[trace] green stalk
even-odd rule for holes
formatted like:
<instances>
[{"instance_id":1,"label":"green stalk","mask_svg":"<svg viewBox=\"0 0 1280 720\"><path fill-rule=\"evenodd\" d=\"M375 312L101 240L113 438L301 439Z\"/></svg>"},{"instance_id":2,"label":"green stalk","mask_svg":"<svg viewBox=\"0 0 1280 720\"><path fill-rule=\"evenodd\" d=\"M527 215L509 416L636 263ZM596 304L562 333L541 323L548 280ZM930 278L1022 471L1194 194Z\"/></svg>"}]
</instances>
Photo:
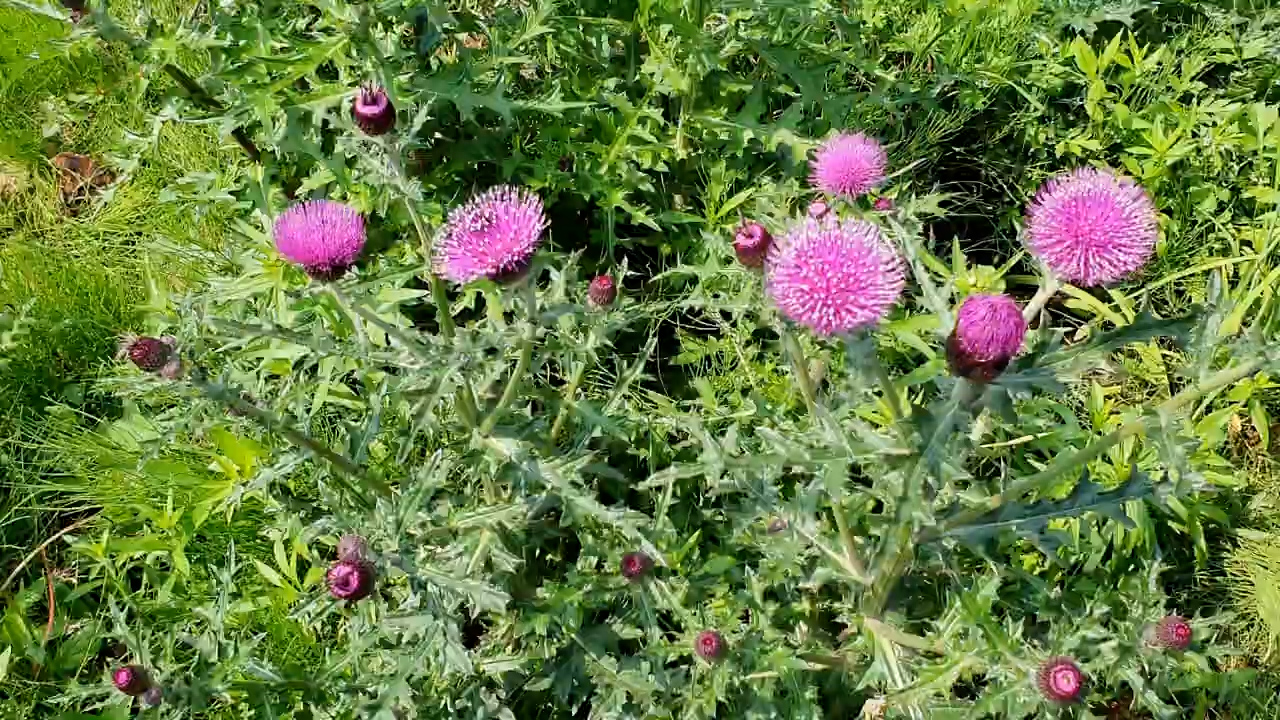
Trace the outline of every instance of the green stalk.
<instances>
[{"instance_id":1,"label":"green stalk","mask_svg":"<svg viewBox=\"0 0 1280 720\"><path fill-rule=\"evenodd\" d=\"M842 502L835 501L832 508L836 523L837 529L841 539L849 568L854 571L855 575L865 578L867 574L863 563L857 552L857 547L852 533L844 516L844 507Z\"/></svg>"},{"instance_id":2,"label":"green stalk","mask_svg":"<svg viewBox=\"0 0 1280 720\"><path fill-rule=\"evenodd\" d=\"M1145 430L1152 417L1147 415L1126 423L1112 432L1064 458L1055 461L1043 470L1010 485L1006 490L991 497L982 503L962 511L936 526L922 532L918 540L923 542L935 539L954 529L976 521L986 514L1009 502L1016 502L1029 493L1042 487L1059 476L1099 457L1113 447ZM1175 412L1208 394L1250 376L1259 370L1264 362L1260 360L1252 360L1235 367L1221 370L1198 385L1185 389L1156 407L1155 417Z\"/></svg>"},{"instance_id":3,"label":"green stalk","mask_svg":"<svg viewBox=\"0 0 1280 720\"><path fill-rule=\"evenodd\" d=\"M510 376L497 404L485 418L480 428L481 435L490 435L501 416L515 397L520 383L529 370L532 360L533 346L537 329L536 297L531 278L523 280L526 297L526 327L521 342L520 356L515 367Z\"/></svg>"},{"instance_id":4,"label":"green stalk","mask_svg":"<svg viewBox=\"0 0 1280 720\"><path fill-rule=\"evenodd\" d=\"M279 433L294 444L307 450L312 454L330 463L338 472L332 477L366 509L372 509L375 505L359 484L372 484L380 494L389 495L391 489L382 483L374 483L353 460L335 451L302 432L292 427L271 413L267 412L244 400L238 394L221 385L216 385L193 379L191 383L205 395L226 405L238 413L254 419L269 429Z\"/></svg>"},{"instance_id":5,"label":"green stalk","mask_svg":"<svg viewBox=\"0 0 1280 720\"><path fill-rule=\"evenodd\" d=\"M432 240L420 215L408 192L408 180L403 168L400 145L390 136L382 138L382 144L395 177L401 197L418 236L423 255L429 261L432 251ZM453 340L456 334L446 287L442 278L434 272L428 271L428 279L441 336L448 340ZM475 395L468 378L464 377L456 397L459 415L467 428L474 428L478 415Z\"/></svg>"},{"instance_id":6,"label":"green stalk","mask_svg":"<svg viewBox=\"0 0 1280 720\"><path fill-rule=\"evenodd\" d=\"M568 415L569 408L573 401L580 383L589 365L589 360L584 360L575 370L565 390L562 402L552 426L550 433L550 442L554 445L557 441Z\"/></svg>"},{"instance_id":7,"label":"green stalk","mask_svg":"<svg viewBox=\"0 0 1280 720\"><path fill-rule=\"evenodd\" d=\"M1023 311L1024 320L1029 324L1039 316L1045 304L1058 290L1060 286L1058 279L1046 270L1041 273L1041 282L1037 292L1029 302Z\"/></svg>"},{"instance_id":8,"label":"green stalk","mask_svg":"<svg viewBox=\"0 0 1280 720\"><path fill-rule=\"evenodd\" d=\"M798 341L793 333L785 327L780 329L784 346L790 361L808 411L814 420L819 420L819 415L815 390L801 349Z\"/></svg>"}]
</instances>

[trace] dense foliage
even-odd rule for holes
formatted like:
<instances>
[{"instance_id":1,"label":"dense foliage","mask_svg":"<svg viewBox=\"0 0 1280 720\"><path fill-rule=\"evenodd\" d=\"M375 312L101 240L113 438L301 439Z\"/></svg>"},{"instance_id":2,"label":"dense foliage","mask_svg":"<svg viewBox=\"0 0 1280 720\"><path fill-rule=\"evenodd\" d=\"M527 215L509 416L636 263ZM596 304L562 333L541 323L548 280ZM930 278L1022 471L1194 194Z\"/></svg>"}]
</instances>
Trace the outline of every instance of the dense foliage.
<instances>
[{"instance_id":1,"label":"dense foliage","mask_svg":"<svg viewBox=\"0 0 1280 720\"><path fill-rule=\"evenodd\" d=\"M145 151L167 122L208 123L246 156L241 172L193 173L172 183L163 199L231 218L222 242L165 248L204 276L197 284L149 282L145 325L130 326L88 425L66 397L23 462L66 478L43 496L81 502L58 537L75 582L20 565L8 579L0 664L39 716L335 718L998 717L1270 717L1274 683L1246 664L1217 598L1197 584L1235 500L1241 416L1266 449L1276 326L1270 287L1277 183L1276 14L1195 3L1095 8L971 0L881 3L682 1L214 3L163 21L91 1L70 46L124 48L145 77L171 82L151 130L119 138L120 184L147 170ZM1129 216L1098 218L1105 208L1040 220L1061 172L1084 166L1115 168ZM1070 264L1059 248L1096 221L1111 229L1097 253L1132 235L1122 272ZM831 164L815 151L837 132L867 133ZM24 348L32 327L6 315L0 342ZM783 251L807 241L832 251L827 268ZM872 276L888 303L832 288ZM1004 292L1019 302L966 313L967 301ZM509 243L500 254L475 239L500 224ZM818 317L806 303L818 295L841 306ZM1007 348L978 358L970 337ZM820 245L836 235L852 255Z\"/></svg>"}]
</instances>

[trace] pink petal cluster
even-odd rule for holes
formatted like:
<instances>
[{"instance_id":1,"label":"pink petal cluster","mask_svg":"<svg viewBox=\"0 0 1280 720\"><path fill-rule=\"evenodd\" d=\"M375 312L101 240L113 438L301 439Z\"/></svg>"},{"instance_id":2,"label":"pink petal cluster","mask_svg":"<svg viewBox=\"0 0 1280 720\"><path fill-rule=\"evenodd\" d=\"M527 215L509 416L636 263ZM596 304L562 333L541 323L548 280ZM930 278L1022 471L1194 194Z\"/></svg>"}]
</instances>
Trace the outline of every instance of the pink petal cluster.
<instances>
[{"instance_id":1,"label":"pink petal cluster","mask_svg":"<svg viewBox=\"0 0 1280 720\"><path fill-rule=\"evenodd\" d=\"M1054 274L1072 283L1086 287L1108 284L1119 280L1140 268L1153 253L1158 234L1155 208L1145 190L1133 180L1108 170L1086 167L1060 175L1047 181L1028 207L1026 221L1027 243L1032 253L1041 259Z\"/></svg>"},{"instance_id":2,"label":"pink petal cluster","mask_svg":"<svg viewBox=\"0 0 1280 720\"><path fill-rule=\"evenodd\" d=\"M766 266L766 290L782 315L823 335L843 333L874 325L884 318L901 294L905 285L902 261L895 249L883 238L878 227L867 221L829 216L819 220L810 218L797 222L771 251Z\"/></svg>"},{"instance_id":3,"label":"pink petal cluster","mask_svg":"<svg viewBox=\"0 0 1280 720\"><path fill-rule=\"evenodd\" d=\"M1061 704L1075 703L1080 697L1084 688L1084 677L1082 671L1070 657L1054 657L1043 663L1037 674L1037 685L1043 697L1049 701Z\"/></svg>"},{"instance_id":4,"label":"pink petal cluster","mask_svg":"<svg viewBox=\"0 0 1280 720\"><path fill-rule=\"evenodd\" d=\"M1016 301L1006 295L972 294L967 297L958 309L955 333L959 349L970 359L981 362L1006 362L1016 355L1021 347L1027 327Z\"/></svg>"},{"instance_id":5,"label":"pink petal cluster","mask_svg":"<svg viewBox=\"0 0 1280 720\"><path fill-rule=\"evenodd\" d=\"M877 140L860 133L840 133L829 140L818 149L811 164L811 184L828 194L856 197L871 191L884 180L888 158L886 152Z\"/></svg>"},{"instance_id":6,"label":"pink petal cluster","mask_svg":"<svg viewBox=\"0 0 1280 720\"><path fill-rule=\"evenodd\" d=\"M352 114L354 122L362 131L371 136L378 136L386 133L394 127L396 119L395 109L383 88L375 85L366 85L360 89L352 105Z\"/></svg>"},{"instance_id":7,"label":"pink petal cluster","mask_svg":"<svg viewBox=\"0 0 1280 720\"><path fill-rule=\"evenodd\" d=\"M1171 615L1163 618L1154 626L1153 643L1159 647L1180 651L1185 650L1190 646L1193 635L1192 627L1185 618L1175 615Z\"/></svg>"},{"instance_id":8,"label":"pink petal cluster","mask_svg":"<svg viewBox=\"0 0 1280 720\"><path fill-rule=\"evenodd\" d=\"M314 200L295 204L278 217L274 226L274 237L277 249L287 260L301 266L314 278L331 279L341 275L354 264L366 242L364 219L359 212L343 204L327 200Z\"/></svg>"},{"instance_id":9,"label":"pink petal cluster","mask_svg":"<svg viewBox=\"0 0 1280 720\"><path fill-rule=\"evenodd\" d=\"M433 262L437 273L454 282L464 283L483 278L495 279L523 271L540 242L543 231L547 225L541 198L528 190L505 185L493 188L473 198L462 206L453 210L435 247Z\"/></svg>"}]
</instances>

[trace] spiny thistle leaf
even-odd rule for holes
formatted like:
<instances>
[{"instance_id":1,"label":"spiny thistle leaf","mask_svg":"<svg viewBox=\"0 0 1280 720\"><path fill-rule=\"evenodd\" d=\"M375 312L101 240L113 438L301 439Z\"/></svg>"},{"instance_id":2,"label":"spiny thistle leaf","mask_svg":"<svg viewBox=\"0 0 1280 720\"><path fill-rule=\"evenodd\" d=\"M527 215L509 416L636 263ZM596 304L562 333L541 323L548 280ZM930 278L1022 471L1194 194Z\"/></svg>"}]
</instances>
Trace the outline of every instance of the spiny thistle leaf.
<instances>
[{"instance_id":1,"label":"spiny thistle leaf","mask_svg":"<svg viewBox=\"0 0 1280 720\"><path fill-rule=\"evenodd\" d=\"M1153 495L1156 488L1148 476L1134 468L1127 483L1110 491L1092 480L1086 471L1070 495L1060 500L1045 500L1003 506L986 514L973 523L944 531L942 537L953 537L967 543L980 546L996 538L1005 531L1012 531L1036 544L1050 556L1058 543L1049 524L1055 519L1078 516L1088 512L1098 512L1121 522L1128 522L1123 512L1123 504L1127 501L1141 499Z\"/></svg>"}]
</instances>

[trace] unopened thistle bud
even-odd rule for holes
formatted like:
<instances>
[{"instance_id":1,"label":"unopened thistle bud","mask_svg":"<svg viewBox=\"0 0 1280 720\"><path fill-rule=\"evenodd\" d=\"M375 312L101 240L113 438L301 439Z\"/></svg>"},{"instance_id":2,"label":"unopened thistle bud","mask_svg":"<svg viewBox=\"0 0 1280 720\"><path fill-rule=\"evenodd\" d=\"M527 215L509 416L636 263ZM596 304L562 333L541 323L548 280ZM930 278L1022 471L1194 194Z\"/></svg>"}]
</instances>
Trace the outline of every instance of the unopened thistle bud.
<instances>
[{"instance_id":1,"label":"unopened thistle bud","mask_svg":"<svg viewBox=\"0 0 1280 720\"><path fill-rule=\"evenodd\" d=\"M595 308L604 308L610 306L616 299L618 292L614 279L609 275L599 275L592 280L588 289L588 304Z\"/></svg>"},{"instance_id":2,"label":"unopened thistle bud","mask_svg":"<svg viewBox=\"0 0 1280 720\"><path fill-rule=\"evenodd\" d=\"M726 645L723 636L716 630L706 630L699 633L695 640L695 653L704 660L713 662L721 659L726 651Z\"/></svg>"},{"instance_id":3,"label":"unopened thistle bud","mask_svg":"<svg viewBox=\"0 0 1280 720\"><path fill-rule=\"evenodd\" d=\"M629 580L637 580L648 574L654 564L652 559L646 554L642 552L629 552L622 557L621 564L621 572L624 577Z\"/></svg>"},{"instance_id":4,"label":"unopened thistle bud","mask_svg":"<svg viewBox=\"0 0 1280 720\"><path fill-rule=\"evenodd\" d=\"M112 674L112 682L116 689L127 695L136 697L146 692L151 685L149 676L144 668L134 665L118 667Z\"/></svg>"},{"instance_id":5,"label":"unopened thistle bud","mask_svg":"<svg viewBox=\"0 0 1280 720\"><path fill-rule=\"evenodd\" d=\"M1065 657L1054 657L1042 664L1037 674L1037 685L1043 697L1052 702L1060 704L1069 704L1078 701L1083 691L1084 677L1082 672L1072 659Z\"/></svg>"},{"instance_id":6,"label":"unopened thistle bud","mask_svg":"<svg viewBox=\"0 0 1280 720\"><path fill-rule=\"evenodd\" d=\"M326 576L331 595L337 599L355 602L367 597L373 592L375 584L375 574L372 566L366 562L340 561L331 566Z\"/></svg>"},{"instance_id":7,"label":"unopened thistle bud","mask_svg":"<svg viewBox=\"0 0 1280 720\"><path fill-rule=\"evenodd\" d=\"M733 244L735 253L742 264L749 267L761 267L764 263L774 240L767 229L759 223L754 221L744 221L740 227L736 230Z\"/></svg>"},{"instance_id":8,"label":"unopened thistle bud","mask_svg":"<svg viewBox=\"0 0 1280 720\"><path fill-rule=\"evenodd\" d=\"M396 119L395 109L383 88L372 85L365 85L357 94L352 105L352 114L354 122L366 134L372 136L379 136L388 132L394 127Z\"/></svg>"}]
</instances>

